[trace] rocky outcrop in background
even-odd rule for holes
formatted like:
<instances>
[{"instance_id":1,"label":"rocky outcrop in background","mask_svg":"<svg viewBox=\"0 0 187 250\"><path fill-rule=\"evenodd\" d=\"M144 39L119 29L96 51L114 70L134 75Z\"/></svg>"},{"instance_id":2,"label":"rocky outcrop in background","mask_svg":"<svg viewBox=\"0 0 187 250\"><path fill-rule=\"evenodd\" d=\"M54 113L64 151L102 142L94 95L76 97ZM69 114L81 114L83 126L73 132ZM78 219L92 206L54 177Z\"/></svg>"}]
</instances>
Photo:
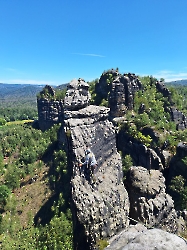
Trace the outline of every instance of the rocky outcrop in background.
<instances>
[{"instance_id":1,"label":"rocky outcrop in background","mask_svg":"<svg viewBox=\"0 0 187 250\"><path fill-rule=\"evenodd\" d=\"M141 82L135 74L128 73L128 74L121 75L117 76L113 82L112 83L112 87L109 95L109 99L110 115L113 117L117 117L122 116L124 115L126 110L132 110L134 105L134 93L142 88L142 84Z\"/></svg>"},{"instance_id":2,"label":"rocky outcrop in background","mask_svg":"<svg viewBox=\"0 0 187 250\"><path fill-rule=\"evenodd\" d=\"M178 108L172 107L171 106L170 111L172 121L174 121L177 125L177 129L179 130L183 130L187 128L187 120L186 116L180 111L176 109Z\"/></svg>"},{"instance_id":3,"label":"rocky outcrop in background","mask_svg":"<svg viewBox=\"0 0 187 250\"><path fill-rule=\"evenodd\" d=\"M187 117L180 111L175 107L175 103L173 103L171 93L168 88L167 88L163 82L157 81L156 84L157 91L161 92L164 97L167 97L169 102L170 102L171 106L168 111L169 111L171 118L171 120L175 122L178 130L183 130L187 128Z\"/></svg>"},{"instance_id":4,"label":"rocky outcrop in background","mask_svg":"<svg viewBox=\"0 0 187 250\"><path fill-rule=\"evenodd\" d=\"M170 162L170 166L168 172L168 176L167 181L169 186L171 184L171 180L176 176L182 175L187 181L187 169L186 165L187 153L187 144L183 142L180 142L177 147L175 156L174 156Z\"/></svg>"},{"instance_id":5,"label":"rocky outcrop in background","mask_svg":"<svg viewBox=\"0 0 187 250\"><path fill-rule=\"evenodd\" d=\"M136 91L142 88L142 84L141 82L135 74L128 73L123 75L118 72L118 70L116 70L112 69L107 71L102 74L98 82L95 87L95 91L100 101L104 99L109 101L110 112L110 116L115 117L123 116L125 113L127 109L133 109L134 101L134 95ZM98 104L100 104L99 101Z\"/></svg>"},{"instance_id":6,"label":"rocky outcrop in background","mask_svg":"<svg viewBox=\"0 0 187 250\"><path fill-rule=\"evenodd\" d=\"M164 83L165 82L159 81L157 81L156 84L156 89L160 92L161 92L164 97L168 97L168 99L171 103L171 92L167 88Z\"/></svg>"},{"instance_id":7,"label":"rocky outcrop in background","mask_svg":"<svg viewBox=\"0 0 187 250\"><path fill-rule=\"evenodd\" d=\"M50 86L46 85L44 89L41 91L39 96L37 99L38 114L38 118L39 128L43 131L47 130L55 124L63 121L63 114L64 106L66 110L76 110L85 107L89 104L91 97L91 96L88 90L89 86L83 79L79 78L78 80L75 79L70 82L67 87L66 97L65 100L65 104L62 99L59 101L55 99L55 90Z\"/></svg>"},{"instance_id":8,"label":"rocky outcrop in background","mask_svg":"<svg viewBox=\"0 0 187 250\"><path fill-rule=\"evenodd\" d=\"M53 125L62 121L62 117L63 105L62 101L57 101L45 99L42 98L37 100L38 114L38 118L39 128L43 131L44 131L48 129L53 126Z\"/></svg>"},{"instance_id":9,"label":"rocky outcrop in background","mask_svg":"<svg viewBox=\"0 0 187 250\"><path fill-rule=\"evenodd\" d=\"M38 117L38 121L39 127L42 131L44 131L48 129L53 126L53 125L62 121L63 103L63 101L59 101L55 100L55 91L51 86L47 85L46 85L43 90L39 93L39 95L37 99Z\"/></svg>"},{"instance_id":10,"label":"rocky outcrop in background","mask_svg":"<svg viewBox=\"0 0 187 250\"><path fill-rule=\"evenodd\" d=\"M66 98L65 96L64 102L64 106L65 110L78 110L81 108L83 108L89 105L91 97L91 96L88 90L89 89L89 85L82 79L80 78L77 80L75 79L70 82L67 87Z\"/></svg>"}]
</instances>

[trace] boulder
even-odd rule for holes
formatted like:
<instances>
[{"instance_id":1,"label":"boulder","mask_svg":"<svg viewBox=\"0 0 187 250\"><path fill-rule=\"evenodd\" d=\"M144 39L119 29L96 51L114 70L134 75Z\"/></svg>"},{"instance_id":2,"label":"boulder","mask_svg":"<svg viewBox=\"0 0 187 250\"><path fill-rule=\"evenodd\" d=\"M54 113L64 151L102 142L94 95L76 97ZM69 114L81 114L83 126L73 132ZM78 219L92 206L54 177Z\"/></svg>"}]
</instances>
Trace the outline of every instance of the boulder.
<instances>
[{"instance_id":1,"label":"boulder","mask_svg":"<svg viewBox=\"0 0 187 250\"><path fill-rule=\"evenodd\" d=\"M166 188L165 183L165 179L162 173L158 170L148 170L142 167L131 167L127 175L126 181L126 185L129 196L130 202L130 217L138 221L142 222L150 227L155 227L164 229L169 232L176 233L178 229L178 219L177 214L174 208L174 203L170 195L166 194L165 190Z\"/></svg>"},{"instance_id":2,"label":"boulder","mask_svg":"<svg viewBox=\"0 0 187 250\"><path fill-rule=\"evenodd\" d=\"M89 85L82 79L80 78L77 80L72 80L67 86L67 90L66 95L64 99L64 109L67 110L78 110L85 107L89 105L91 98L91 96L88 90L89 89Z\"/></svg>"},{"instance_id":3,"label":"boulder","mask_svg":"<svg viewBox=\"0 0 187 250\"><path fill-rule=\"evenodd\" d=\"M117 236L113 237L109 240L109 246L104 249L106 250L156 250L154 249L163 250L187 250L187 242L182 238L174 234L166 232L166 231L159 229L148 229L142 225L138 224L134 226L130 226L130 228L126 230L124 230L119 234Z\"/></svg>"}]
</instances>

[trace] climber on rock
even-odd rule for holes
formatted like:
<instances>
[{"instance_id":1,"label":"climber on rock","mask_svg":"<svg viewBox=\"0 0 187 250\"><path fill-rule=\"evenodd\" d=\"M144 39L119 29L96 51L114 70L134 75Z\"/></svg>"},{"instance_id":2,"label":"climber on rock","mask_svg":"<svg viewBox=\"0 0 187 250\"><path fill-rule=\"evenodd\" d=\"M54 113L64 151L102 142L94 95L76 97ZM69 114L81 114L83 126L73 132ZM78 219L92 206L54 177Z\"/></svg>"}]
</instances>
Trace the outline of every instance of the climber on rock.
<instances>
[{"instance_id":1,"label":"climber on rock","mask_svg":"<svg viewBox=\"0 0 187 250\"><path fill-rule=\"evenodd\" d=\"M82 171L83 171L86 178L86 179L90 180L91 176L93 176L94 171L97 165L97 162L94 154L88 146L85 151L85 155L84 162L79 164L79 165L82 169Z\"/></svg>"}]
</instances>

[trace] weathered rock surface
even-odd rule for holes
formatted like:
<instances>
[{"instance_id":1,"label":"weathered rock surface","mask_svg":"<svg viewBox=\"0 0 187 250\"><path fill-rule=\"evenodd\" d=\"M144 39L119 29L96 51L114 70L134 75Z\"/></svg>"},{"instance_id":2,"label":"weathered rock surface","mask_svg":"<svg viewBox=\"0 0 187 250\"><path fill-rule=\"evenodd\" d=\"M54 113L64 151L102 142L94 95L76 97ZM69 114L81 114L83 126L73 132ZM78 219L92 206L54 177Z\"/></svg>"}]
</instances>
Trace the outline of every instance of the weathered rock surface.
<instances>
[{"instance_id":1,"label":"weathered rock surface","mask_svg":"<svg viewBox=\"0 0 187 250\"><path fill-rule=\"evenodd\" d=\"M158 155L153 149L149 148L142 144L137 142L136 140L131 137L122 130L121 130L118 135L117 143L118 147L118 150L122 151L125 154L130 154L136 166L137 165L142 166L147 169L153 169L162 171L164 168L161 159Z\"/></svg>"},{"instance_id":2,"label":"weathered rock surface","mask_svg":"<svg viewBox=\"0 0 187 250\"><path fill-rule=\"evenodd\" d=\"M187 128L187 120L186 116L180 111L176 109L178 108L172 107L171 106L170 111L172 121L174 121L177 125L177 129L179 130L183 130Z\"/></svg>"},{"instance_id":3,"label":"weathered rock surface","mask_svg":"<svg viewBox=\"0 0 187 250\"><path fill-rule=\"evenodd\" d=\"M112 86L112 84L111 84L116 77L120 75L118 71L113 69L111 70L110 70L103 72L100 78L98 83L96 84L95 89L96 92L101 99L106 99L108 98L108 94L111 90Z\"/></svg>"},{"instance_id":4,"label":"weathered rock surface","mask_svg":"<svg viewBox=\"0 0 187 250\"><path fill-rule=\"evenodd\" d=\"M110 116L115 117L123 116L125 113L127 109L132 109L134 104L134 95L136 91L142 88L142 84L136 75L130 73L122 75L116 70L112 69L107 71L102 74L98 82L95 87L95 90L100 100L104 99L109 101L110 111Z\"/></svg>"},{"instance_id":5,"label":"weathered rock surface","mask_svg":"<svg viewBox=\"0 0 187 250\"><path fill-rule=\"evenodd\" d=\"M129 201L127 192L123 184L122 179L123 178L122 169L121 158L116 148L116 137L113 125L108 119L109 108L94 106L90 106L80 109L79 108L79 104L75 107L75 111L64 111L64 134L61 130L61 142L66 142L68 147L69 162L70 168L73 169L71 182L72 188L72 207L74 227L74 241L76 249L92 249L97 239L102 238L110 237L120 230L120 229L128 227L129 223L128 217L129 209ZM87 176L79 166L77 160L81 160L85 155L84 150L88 144L95 155L99 166L95 169L94 176Z\"/></svg>"},{"instance_id":6,"label":"weathered rock surface","mask_svg":"<svg viewBox=\"0 0 187 250\"><path fill-rule=\"evenodd\" d=\"M156 87L158 91L162 93L164 97L168 97L168 100L172 106L173 107L170 107L168 111L169 111L172 121L174 121L176 123L178 131L179 130L183 130L187 128L187 117L180 111L175 107L175 103L173 103L171 96L171 92L169 90L164 84L165 83L161 82L157 81L156 83Z\"/></svg>"},{"instance_id":7,"label":"weathered rock surface","mask_svg":"<svg viewBox=\"0 0 187 250\"><path fill-rule=\"evenodd\" d=\"M164 82L158 81L156 83L156 87L158 91L162 93L164 97L168 97L169 101L171 101L171 93L167 87L165 86Z\"/></svg>"},{"instance_id":8,"label":"weathered rock surface","mask_svg":"<svg viewBox=\"0 0 187 250\"><path fill-rule=\"evenodd\" d=\"M109 98L110 114L113 117L117 117L122 116L126 113L125 112L127 109L132 110L134 105L134 93L142 88L142 84L141 82L135 74L129 74L131 73L128 74L120 75L116 77L116 78L112 83L112 88L110 92Z\"/></svg>"},{"instance_id":9,"label":"weathered rock surface","mask_svg":"<svg viewBox=\"0 0 187 250\"><path fill-rule=\"evenodd\" d=\"M113 237L109 240L110 245L109 246L104 249L106 250L156 250L154 249L161 250L187 250L187 245L186 241L174 234L166 232L160 229L148 229L142 225L138 224L134 226L130 226L128 230L124 230L119 234Z\"/></svg>"},{"instance_id":10,"label":"weathered rock surface","mask_svg":"<svg viewBox=\"0 0 187 250\"><path fill-rule=\"evenodd\" d=\"M176 155L180 158L186 157L187 155L187 143L185 142L180 142L177 146Z\"/></svg>"},{"instance_id":11,"label":"weathered rock surface","mask_svg":"<svg viewBox=\"0 0 187 250\"><path fill-rule=\"evenodd\" d=\"M160 171L156 170L152 170L148 171L148 170L142 167L131 167L127 175L127 184L126 186L128 191L130 202L130 217L138 221L142 221L142 222L150 227L162 228L169 232L177 232L178 228L178 220L177 216L171 196L165 193L165 179Z\"/></svg>"},{"instance_id":12,"label":"weathered rock surface","mask_svg":"<svg viewBox=\"0 0 187 250\"><path fill-rule=\"evenodd\" d=\"M42 131L44 131L48 129L53 126L53 125L62 121L62 115L63 105L62 101L56 101L45 99L41 98L43 99L37 99L38 113L38 118L39 126Z\"/></svg>"},{"instance_id":13,"label":"weathered rock surface","mask_svg":"<svg viewBox=\"0 0 187 250\"><path fill-rule=\"evenodd\" d=\"M64 106L65 110L77 110L84 107L88 106L91 98L91 96L88 90L89 89L89 85L82 79L80 78L77 80L72 80L67 87L67 90L66 95L64 101Z\"/></svg>"}]
</instances>

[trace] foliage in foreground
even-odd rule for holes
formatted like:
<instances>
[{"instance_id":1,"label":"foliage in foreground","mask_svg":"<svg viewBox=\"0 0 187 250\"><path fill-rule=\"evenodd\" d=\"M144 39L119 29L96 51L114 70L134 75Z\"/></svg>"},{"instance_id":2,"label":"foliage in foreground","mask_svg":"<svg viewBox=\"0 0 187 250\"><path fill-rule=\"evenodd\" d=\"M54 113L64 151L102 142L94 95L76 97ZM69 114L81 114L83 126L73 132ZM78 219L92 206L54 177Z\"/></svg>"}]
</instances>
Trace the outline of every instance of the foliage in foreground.
<instances>
[{"instance_id":1,"label":"foliage in foreground","mask_svg":"<svg viewBox=\"0 0 187 250\"><path fill-rule=\"evenodd\" d=\"M0 235L1 249L5 250L10 249L42 249L64 249L68 250L73 249L72 236L72 220L67 199L68 190L67 158L64 151L60 150L56 147L57 133L60 125L56 125L49 130L43 133L39 130L34 129L31 125L24 124L18 125L13 124L10 126L5 126L1 128L0 133L2 144L0 148L0 201L1 205L0 210L2 213L0 217ZM16 207L17 207L17 201L15 195L10 191L20 187L21 179L27 178L27 175L31 177L37 170L41 171L41 167L44 165L43 160L50 154L51 161L49 164L52 170L45 181L48 181L49 189L50 187L55 195L56 186L62 186L62 182L67 187L60 191L57 188L57 198L51 208L51 211L53 215L49 223L43 226L39 224L34 226L32 215L28 215L28 224L26 228L21 225ZM24 199L22 206L24 210L25 202ZM6 159L6 165L3 159Z\"/></svg>"},{"instance_id":2,"label":"foliage in foreground","mask_svg":"<svg viewBox=\"0 0 187 250\"><path fill-rule=\"evenodd\" d=\"M180 176L175 176L171 181L171 185L168 187L174 192L175 206L176 208L182 210L187 208L187 186L185 186L186 181L183 176L179 175Z\"/></svg>"},{"instance_id":3,"label":"foliage in foreground","mask_svg":"<svg viewBox=\"0 0 187 250\"><path fill-rule=\"evenodd\" d=\"M19 228L21 229L17 230L18 222L14 219L9 227L8 231L0 235L2 243L1 250L18 249L23 250L30 249L45 250L43 249L50 250L60 249L65 250L69 250L73 249L72 232L72 224L71 213L67 209L65 213L61 211L64 201L61 193L58 202L51 207L54 213L54 216L50 222L50 223L43 226L36 227L32 224L31 220L26 229Z\"/></svg>"}]
</instances>

